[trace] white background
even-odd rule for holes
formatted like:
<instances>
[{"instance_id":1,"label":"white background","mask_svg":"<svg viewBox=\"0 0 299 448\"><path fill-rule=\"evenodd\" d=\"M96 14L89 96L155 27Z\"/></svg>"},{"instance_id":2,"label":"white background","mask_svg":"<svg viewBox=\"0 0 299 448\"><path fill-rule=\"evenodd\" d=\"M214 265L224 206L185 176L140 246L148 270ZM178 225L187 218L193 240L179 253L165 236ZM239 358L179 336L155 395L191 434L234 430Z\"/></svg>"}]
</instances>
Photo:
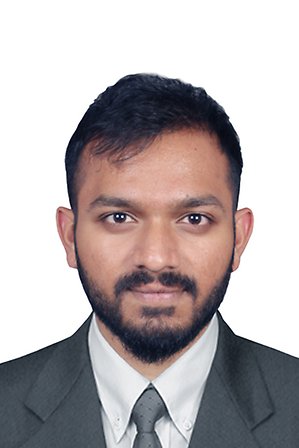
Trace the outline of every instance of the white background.
<instances>
[{"instance_id":1,"label":"white background","mask_svg":"<svg viewBox=\"0 0 299 448\"><path fill-rule=\"evenodd\" d=\"M1 157L0 189L1 197L0 245L1 255L0 310L0 361L15 357L49 344L71 334L89 314L90 309L75 271L68 268L56 231L54 215L57 205L67 205L64 169L64 152L69 139L87 107L100 92L126 74L140 72L154 72L203 86L226 109L241 138L245 165L240 206L250 206L254 211L256 220L254 233L239 270L233 276L230 288L221 310L225 318L236 333L299 356L298 287L299 214L298 209L298 107L299 94L298 45L299 39L297 1L162 1L125 1L3 0L0 7L1 77L0 89Z\"/></svg>"}]
</instances>

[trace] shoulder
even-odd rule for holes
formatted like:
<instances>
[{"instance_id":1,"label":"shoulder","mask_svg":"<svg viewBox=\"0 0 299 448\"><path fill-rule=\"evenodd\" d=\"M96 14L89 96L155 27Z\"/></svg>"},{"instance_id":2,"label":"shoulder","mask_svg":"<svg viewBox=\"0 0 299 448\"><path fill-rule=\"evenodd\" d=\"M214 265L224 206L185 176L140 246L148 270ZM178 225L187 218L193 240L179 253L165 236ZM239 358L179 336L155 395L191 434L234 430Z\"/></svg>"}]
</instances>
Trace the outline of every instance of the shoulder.
<instances>
[{"instance_id":1,"label":"shoulder","mask_svg":"<svg viewBox=\"0 0 299 448\"><path fill-rule=\"evenodd\" d=\"M215 357L215 361L218 371L230 379L230 382L240 382L243 388L247 383L252 388L261 376L271 394L272 391L275 396L286 395L288 390L290 391L294 390L295 394L299 395L299 359L287 354L274 349L236 335L232 331L227 325L219 313L219 334L218 349Z\"/></svg>"},{"instance_id":2,"label":"shoulder","mask_svg":"<svg viewBox=\"0 0 299 448\"><path fill-rule=\"evenodd\" d=\"M299 365L299 359L286 353L280 351L274 348L269 347L259 343L245 338L235 334L223 319L219 311L217 314L219 325L219 335L218 346L226 359L228 358L236 361L241 358L244 362L250 362L252 355L264 369L271 371L275 366L275 370L278 374L287 372L294 373L294 368L298 373Z\"/></svg>"},{"instance_id":3,"label":"shoulder","mask_svg":"<svg viewBox=\"0 0 299 448\"><path fill-rule=\"evenodd\" d=\"M57 407L60 402L69 392L88 364L87 334L90 320L88 319L76 333L70 337L52 345L20 358L4 363L0 365L0 445L9 448L20 446L38 431L43 420Z\"/></svg>"},{"instance_id":4,"label":"shoulder","mask_svg":"<svg viewBox=\"0 0 299 448\"><path fill-rule=\"evenodd\" d=\"M47 371L53 378L55 374L59 375L59 371L60 367L66 368L75 364L80 364L82 356L86 356L87 336L90 321L90 317L84 323L73 335L49 346L32 353L4 363L0 365L0 396L3 397L3 394L10 393L21 398L20 395L25 394L32 384L38 377L41 372Z\"/></svg>"},{"instance_id":5,"label":"shoulder","mask_svg":"<svg viewBox=\"0 0 299 448\"><path fill-rule=\"evenodd\" d=\"M252 354L256 360L261 370L261 373L274 385L276 384L278 387L285 386L294 382L299 383L299 359L295 357L272 348L244 338L236 336L241 347Z\"/></svg>"},{"instance_id":6,"label":"shoulder","mask_svg":"<svg viewBox=\"0 0 299 448\"><path fill-rule=\"evenodd\" d=\"M23 390L25 392L30 386L33 380L36 378L55 350L62 342L58 342L54 344L27 355L21 357L4 363L0 364L0 394L2 397L9 393L16 393L21 395Z\"/></svg>"},{"instance_id":7,"label":"shoulder","mask_svg":"<svg viewBox=\"0 0 299 448\"><path fill-rule=\"evenodd\" d=\"M39 426L39 419L32 413L27 411L25 403L32 386L40 375L48 361L56 350L60 343L58 343L33 353L11 361L6 362L0 365L0 425L1 429L0 434L0 445L10 447L20 446L28 436L38 430Z\"/></svg>"}]
</instances>

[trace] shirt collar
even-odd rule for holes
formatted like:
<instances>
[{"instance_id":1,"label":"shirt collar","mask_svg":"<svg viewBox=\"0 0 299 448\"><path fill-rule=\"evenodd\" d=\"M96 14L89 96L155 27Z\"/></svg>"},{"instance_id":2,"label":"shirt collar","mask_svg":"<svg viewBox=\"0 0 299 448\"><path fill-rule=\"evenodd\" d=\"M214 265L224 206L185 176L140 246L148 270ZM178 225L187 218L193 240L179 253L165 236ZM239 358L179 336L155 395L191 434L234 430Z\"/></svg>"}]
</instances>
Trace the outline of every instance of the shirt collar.
<instances>
[{"instance_id":1,"label":"shirt collar","mask_svg":"<svg viewBox=\"0 0 299 448\"><path fill-rule=\"evenodd\" d=\"M128 425L133 407L137 399L150 382L133 368L121 357L117 353L110 345L102 335L97 325L95 315L93 315L89 332L89 348L92 366L96 382L97 389L102 406L107 416L112 428L116 443L120 440L125 432Z\"/></svg>"},{"instance_id":2,"label":"shirt collar","mask_svg":"<svg viewBox=\"0 0 299 448\"><path fill-rule=\"evenodd\" d=\"M215 314L203 335L199 339L199 340L174 363L158 377L152 382L163 398L167 407L170 417L177 428L188 441L191 434L190 430L193 428L198 410L203 394L207 378L209 374L216 351L219 331L217 315ZM173 386L178 384L178 387Z\"/></svg>"},{"instance_id":3,"label":"shirt collar","mask_svg":"<svg viewBox=\"0 0 299 448\"><path fill-rule=\"evenodd\" d=\"M164 400L168 410L170 417L177 428L185 438L189 440L201 399L203 394L204 388L216 350L218 335L218 322L216 314L204 333L197 342L157 378L152 382ZM104 411L109 419L116 443L120 440L124 434L128 425L133 407L137 399L150 382L127 363L123 358L119 356L102 335L97 325L95 315L93 315L89 332L88 341L92 367L100 400ZM177 383L180 387L174 387Z\"/></svg>"}]
</instances>

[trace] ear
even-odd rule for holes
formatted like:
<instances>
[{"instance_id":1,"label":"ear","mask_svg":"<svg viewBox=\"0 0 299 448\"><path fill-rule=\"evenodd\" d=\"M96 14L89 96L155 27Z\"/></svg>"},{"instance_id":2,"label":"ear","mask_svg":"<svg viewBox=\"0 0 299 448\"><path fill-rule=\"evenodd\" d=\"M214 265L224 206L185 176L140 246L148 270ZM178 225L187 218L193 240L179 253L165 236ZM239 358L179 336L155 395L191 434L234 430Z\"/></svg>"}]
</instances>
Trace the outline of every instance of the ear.
<instances>
[{"instance_id":1,"label":"ear","mask_svg":"<svg viewBox=\"0 0 299 448\"><path fill-rule=\"evenodd\" d=\"M76 256L75 249L74 221L74 214L72 210L64 207L59 207L57 210L56 217L57 227L60 238L66 252L67 260L69 266L73 268L77 268Z\"/></svg>"},{"instance_id":2,"label":"ear","mask_svg":"<svg viewBox=\"0 0 299 448\"><path fill-rule=\"evenodd\" d=\"M253 229L253 224L254 220L252 211L247 208L238 210L235 214L235 240L234 257L232 270L235 271L239 267L240 261L241 256L244 251L249 240Z\"/></svg>"}]
</instances>

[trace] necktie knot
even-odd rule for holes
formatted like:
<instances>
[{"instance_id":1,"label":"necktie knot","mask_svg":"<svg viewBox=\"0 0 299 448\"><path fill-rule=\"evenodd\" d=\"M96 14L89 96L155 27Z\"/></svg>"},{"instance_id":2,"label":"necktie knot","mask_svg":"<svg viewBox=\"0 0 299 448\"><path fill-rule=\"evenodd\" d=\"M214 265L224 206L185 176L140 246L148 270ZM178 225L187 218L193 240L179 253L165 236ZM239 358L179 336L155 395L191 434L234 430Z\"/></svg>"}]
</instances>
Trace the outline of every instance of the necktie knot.
<instances>
[{"instance_id":1,"label":"necktie knot","mask_svg":"<svg viewBox=\"0 0 299 448\"><path fill-rule=\"evenodd\" d=\"M137 429L137 435L134 444L134 448L145 448L149 446L156 447L162 447L154 430L155 424L166 412L166 407L163 400L153 385L150 385L141 395L136 402L132 411L132 418L136 425Z\"/></svg>"}]
</instances>

